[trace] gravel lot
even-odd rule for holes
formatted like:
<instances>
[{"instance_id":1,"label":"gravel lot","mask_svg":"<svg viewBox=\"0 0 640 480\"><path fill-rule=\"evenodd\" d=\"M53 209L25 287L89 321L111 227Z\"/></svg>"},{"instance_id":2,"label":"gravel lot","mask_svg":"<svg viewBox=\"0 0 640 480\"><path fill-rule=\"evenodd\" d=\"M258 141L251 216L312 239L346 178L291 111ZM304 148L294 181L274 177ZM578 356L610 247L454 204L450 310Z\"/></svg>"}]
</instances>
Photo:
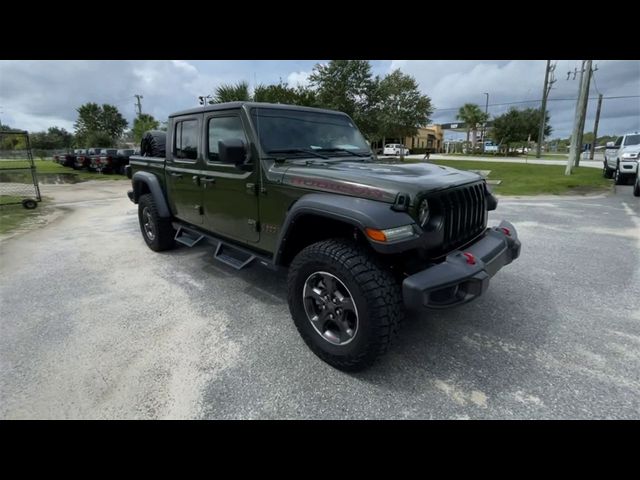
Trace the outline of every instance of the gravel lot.
<instances>
[{"instance_id":1,"label":"gravel lot","mask_svg":"<svg viewBox=\"0 0 640 480\"><path fill-rule=\"evenodd\" d=\"M212 259L212 247L202 246L159 254L147 249L138 229L136 207L125 197L129 182L92 182L74 185L44 186L43 191L60 205L47 226L0 241L0 418L371 418L463 419L498 418L640 418L640 203L625 186L610 195L597 197L502 198L489 224L504 218L516 224L523 244L522 257L496 275L487 294L473 303L452 310L410 318L391 351L369 371L356 374L341 373L316 358L300 339L287 310L284 278L258 266L237 272Z\"/></svg>"}]
</instances>

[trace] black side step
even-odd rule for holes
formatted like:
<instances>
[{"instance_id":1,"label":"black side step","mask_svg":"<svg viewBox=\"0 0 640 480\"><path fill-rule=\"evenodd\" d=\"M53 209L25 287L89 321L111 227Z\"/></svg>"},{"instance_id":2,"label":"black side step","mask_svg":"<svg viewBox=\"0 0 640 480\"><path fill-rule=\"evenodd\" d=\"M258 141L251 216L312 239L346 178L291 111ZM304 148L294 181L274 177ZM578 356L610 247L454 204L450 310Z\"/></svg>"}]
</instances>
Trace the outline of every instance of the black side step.
<instances>
[{"instance_id":1,"label":"black side step","mask_svg":"<svg viewBox=\"0 0 640 480\"><path fill-rule=\"evenodd\" d=\"M214 258L238 270L239 270L250 264L256 257L256 256L233 247L233 246L219 242L214 254Z\"/></svg>"},{"instance_id":2,"label":"black side step","mask_svg":"<svg viewBox=\"0 0 640 480\"><path fill-rule=\"evenodd\" d=\"M184 227L180 226L177 231L174 240L188 247L193 247L204 238L204 236L194 231L189 230Z\"/></svg>"}]
</instances>

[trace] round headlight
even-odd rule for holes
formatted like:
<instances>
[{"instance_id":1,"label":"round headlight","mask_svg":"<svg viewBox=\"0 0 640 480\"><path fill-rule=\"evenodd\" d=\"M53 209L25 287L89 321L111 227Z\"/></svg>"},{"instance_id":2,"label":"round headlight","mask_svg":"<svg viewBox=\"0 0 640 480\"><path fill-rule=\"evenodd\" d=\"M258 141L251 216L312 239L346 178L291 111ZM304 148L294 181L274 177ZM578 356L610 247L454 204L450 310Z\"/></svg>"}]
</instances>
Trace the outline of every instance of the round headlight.
<instances>
[{"instance_id":1,"label":"round headlight","mask_svg":"<svg viewBox=\"0 0 640 480\"><path fill-rule=\"evenodd\" d=\"M418 218L420 226L423 227L426 225L429 220L430 216L428 201L425 199L420 203L419 212L419 216Z\"/></svg>"}]
</instances>

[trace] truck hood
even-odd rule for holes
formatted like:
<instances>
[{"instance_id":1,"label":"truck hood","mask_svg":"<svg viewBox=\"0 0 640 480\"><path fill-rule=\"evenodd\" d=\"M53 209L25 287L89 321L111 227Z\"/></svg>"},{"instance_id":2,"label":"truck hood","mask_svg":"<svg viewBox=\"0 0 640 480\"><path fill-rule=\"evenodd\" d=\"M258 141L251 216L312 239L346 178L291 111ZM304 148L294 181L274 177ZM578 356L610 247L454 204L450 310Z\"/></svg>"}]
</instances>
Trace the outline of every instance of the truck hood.
<instances>
[{"instance_id":1,"label":"truck hood","mask_svg":"<svg viewBox=\"0 0 640 480\"><path fill-rule=\"evenodd\" d=\"M437 165L424 163L402 164L358 162L325 162L317 161L306 163L295 161L284 171L281 181L284 184L307 189L341 194L393 203L398 193L404 193L410 195L412 205L418 195L481 180L481 176L475 173Z\"/></svg>"},{"instance_id":2,"label":"truck hood","mask_svg":"<svg viewBox=\"0 0 640 480\"><path fill-rule=\"evenodd\" d=\"M640 144L636 144L638 145L631 145L623 147L620 153L620 154L627 153L633 153L640 152Z\"/></svg>"}]
</instances>

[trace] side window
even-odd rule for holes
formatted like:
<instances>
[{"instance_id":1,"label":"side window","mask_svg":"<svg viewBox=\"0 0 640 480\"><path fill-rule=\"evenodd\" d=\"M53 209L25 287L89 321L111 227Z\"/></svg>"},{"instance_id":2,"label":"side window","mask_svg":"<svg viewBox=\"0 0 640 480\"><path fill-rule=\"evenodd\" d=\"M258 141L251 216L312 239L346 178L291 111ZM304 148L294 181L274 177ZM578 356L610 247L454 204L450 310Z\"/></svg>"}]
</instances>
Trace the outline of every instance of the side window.
<instances>
[{"instance_id":1,"label":"side window","mask_svg":"<svg viewBox=\"0 0 640 480\"><path fill-rule=\"evenodd\" d=\"M173 157L179 159L192 160L196 160L198 155L198 120L184 120L176 123L175 128L174 142Z\"/></svg>"},{"instance_id":2,"label":"side window","mask_svg":"<svg viewBox=\"0 0 640 480\"><path fill-rule=\"evenodd\" d=\"M247 143L245 132L240 117L235 116L215 117L210 118L208 124L208 160L215 162L219 161L219 147L218 142L222 140L239 139Z\"/></svg>"},{"instance_id":3,"label":"side window","mask_svg":"<svg viewBox=\"0 0 640 480\"><path fill-rule=\"evenodd\" d=\"M619 147L621 145L623 138L624 137L619 137L616 141L614 145L615 146Z\"/></svg>"}]
</instances>

